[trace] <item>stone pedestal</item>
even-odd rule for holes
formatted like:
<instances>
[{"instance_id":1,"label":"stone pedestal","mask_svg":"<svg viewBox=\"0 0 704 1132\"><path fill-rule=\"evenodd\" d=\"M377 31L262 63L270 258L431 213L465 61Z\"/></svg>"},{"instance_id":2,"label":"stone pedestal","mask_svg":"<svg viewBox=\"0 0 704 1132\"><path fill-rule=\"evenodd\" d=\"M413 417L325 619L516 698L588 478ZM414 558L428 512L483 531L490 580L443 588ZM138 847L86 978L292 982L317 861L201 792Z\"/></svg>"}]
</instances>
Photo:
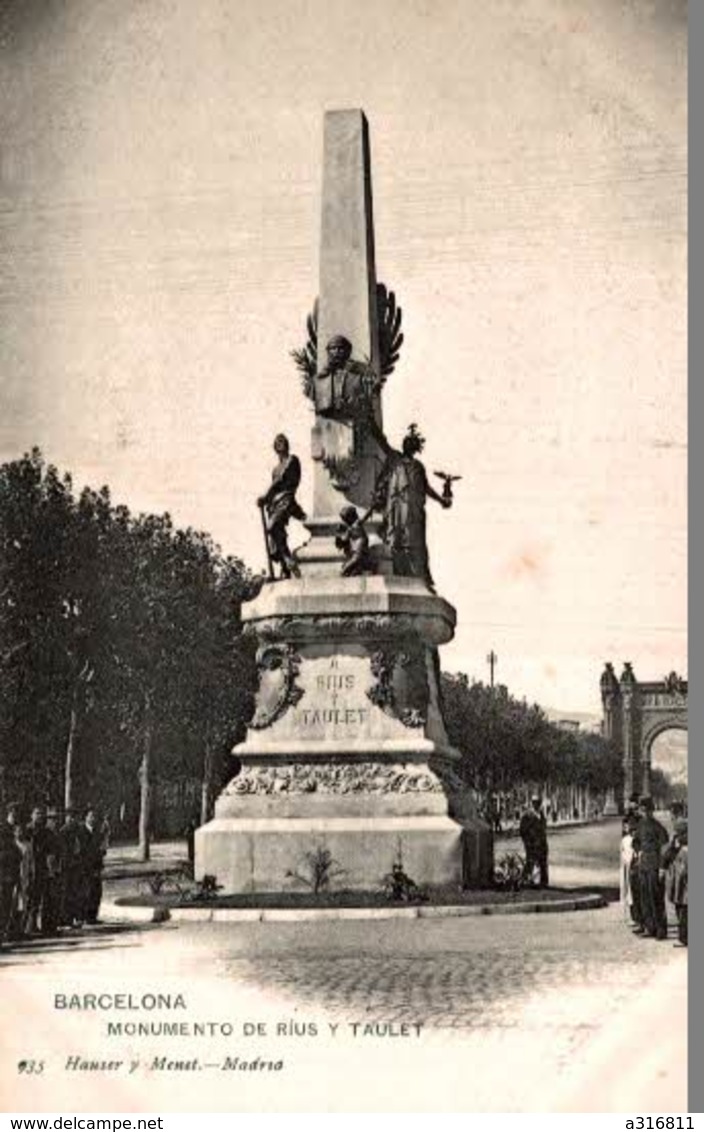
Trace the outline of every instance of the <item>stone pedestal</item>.
<instances>
[{"instance_id":1,"label":"stone pedestal","mask_svg":"<svg viewBox=\"0 0 704 1132\"><path fill-rule=\"evenodd\" d=\"M609 788L605 802L603 813L604 816L618 816L620 811L614 788Z\"/></svg>"},{"instance_id":2,"label":"stone pedestal","mask_svg":"<svg viewBox=\"0 0 704 1132\"><path fill-rule=\"evenodd\" d=\"M217 801L214 820L196 833L196 875L212 874L230 892L305 890L287 873L309 874L312 857L320 849L329 850L339 870L336 887L374 891L399 857L405 870L418 884L469 886L489 882L491 871L491 835L456 772L458 753L448 745L440 704L438 646L453 637L455 610L416 579L379 576L350 578L313 576L268 585L244 614L249 630L257 633L260 683L255 714L246 741L235 750L242 768Z\"/></svg>"}]
</instances>

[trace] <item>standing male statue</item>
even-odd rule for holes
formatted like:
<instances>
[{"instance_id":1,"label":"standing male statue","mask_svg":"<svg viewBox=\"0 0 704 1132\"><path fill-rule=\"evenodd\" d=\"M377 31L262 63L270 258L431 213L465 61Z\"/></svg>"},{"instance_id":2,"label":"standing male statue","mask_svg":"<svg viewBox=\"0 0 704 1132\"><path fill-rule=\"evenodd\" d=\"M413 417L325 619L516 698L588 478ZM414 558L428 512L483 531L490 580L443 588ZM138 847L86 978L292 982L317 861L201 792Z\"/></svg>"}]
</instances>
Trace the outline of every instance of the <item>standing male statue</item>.
<instances>
[{"instance_id":1,"label":"standing male statue","mask_svg":"<svg viewBox=\"0 0 704 1132\"><path fill-rule=\"evenodd\" d=\"M416 456L424 447L425 441L414 423L409 427L400 452L391 447L380 429L370 419L369 426L387 457L377 480L373 507L384 515L383 537L392 557L394 575L419 577L434 594L435 589L429 566L426 531L426 497L431 498L447 509L453 504L451 494L441 495L434 490L428 481L424 465Z\"/></svg>"},{"instance_id":2,"label":"standing male statue","mask_svg":"<svg viewBox=\"0 0 704 1132\"><path fill-rule=\"evenodd\" d=\"M279 459L272 472L272 482L268 490L256 500L263 513L270 561L279 563L282 578L301 577L298 564L288 545L287 527L291 518L305 520L306 516L295 497L301 478L301 467L299 459L291 453L288 438L280 433L275 437L273 448Z\"/></svg>"}]
</instances>

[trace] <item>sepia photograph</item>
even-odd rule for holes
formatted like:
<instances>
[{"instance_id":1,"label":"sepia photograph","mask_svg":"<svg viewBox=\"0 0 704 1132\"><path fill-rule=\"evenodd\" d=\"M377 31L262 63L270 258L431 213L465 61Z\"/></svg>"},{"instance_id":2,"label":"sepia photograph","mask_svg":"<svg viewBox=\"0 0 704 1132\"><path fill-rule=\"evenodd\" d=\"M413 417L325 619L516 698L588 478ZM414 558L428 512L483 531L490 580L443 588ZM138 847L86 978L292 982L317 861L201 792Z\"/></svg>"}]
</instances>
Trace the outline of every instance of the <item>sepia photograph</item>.
<instances>
[{"instance_id":1,"label":"sepia photograph","mask_svg":"<svg viewBox=\"0 0 704 1132\"><path fill-rule=\"evenodd\" d=\"M687 4L681 0L0 0L0 1111L7 1113L688 1113Z\"/></svg>"}]
</instances>

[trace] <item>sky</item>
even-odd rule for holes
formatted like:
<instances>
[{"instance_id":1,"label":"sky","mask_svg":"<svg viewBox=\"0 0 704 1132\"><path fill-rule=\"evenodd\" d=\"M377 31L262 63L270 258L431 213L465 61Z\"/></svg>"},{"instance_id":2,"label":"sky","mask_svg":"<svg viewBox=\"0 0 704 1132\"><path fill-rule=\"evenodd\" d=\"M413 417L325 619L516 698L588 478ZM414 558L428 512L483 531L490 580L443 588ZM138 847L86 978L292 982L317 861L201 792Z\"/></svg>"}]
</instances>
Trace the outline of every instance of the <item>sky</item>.
<instances>
[{"instance_id":1,"label":"sky","mask_svg":"<svg viewBox=\"0 0 704 1132\"><path fill-rule=\"evenodd\" d=\"M396 443L413 420L427 437L425 465L462 474L451 512L428 505L431 564L439 592L458 609L458 634L442 652L443 667L486 680L489 649L498 655L496 678L517 694L564 712L599 712L598 679L605 660L631 661L642 680L687 669L686 196L686 8L675 0L167 0L0 0L0 460L14 459L34 445L79 484L109 484L114 499L211 532L223 548L261 569L265 560L255 499L270 479L272 436L285 429L304 462L303 504L311 488L310 411L288 352L305 341L305 319L317 292L323 111L362 106L370 122L378 277L394 290L404 310L405 344L384 396L385 431Z\"/></svg>"}]
</instances>

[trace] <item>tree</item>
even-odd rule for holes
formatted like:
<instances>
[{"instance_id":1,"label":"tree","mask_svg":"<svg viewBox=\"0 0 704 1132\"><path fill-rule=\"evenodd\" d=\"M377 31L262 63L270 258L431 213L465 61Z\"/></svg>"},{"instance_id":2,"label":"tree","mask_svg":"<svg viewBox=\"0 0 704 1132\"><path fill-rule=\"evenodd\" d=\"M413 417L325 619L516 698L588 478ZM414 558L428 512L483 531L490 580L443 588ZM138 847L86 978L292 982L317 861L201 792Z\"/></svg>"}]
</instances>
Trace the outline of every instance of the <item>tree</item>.
<instances>
[{"instance_id":1,"label":"tree","mask_svg":"<svg viewBox=\"0 0 704 1132\"><path fill-rule=\"evenodd\" d=\"M551 723L541 708L513 698L505 686L490 687L476 681L471 683L464 674L442 674L442 689L445 719L450 742L462 754L461 771L469 786L483 796L487 807L490 793L527 793L536 790L548 796L561 786L578 787L586 792L604 793L609 787L618 785L620 771L619 762L611 746L599 735L587 732L575 734L563 730Z\"/></svg>"},{"instance_id":2,"label":"tree","mask_svg":"<svg viewBox=\"0 0 704 1132\"><path fill-rule=\"evenodd\" d=\"M259 583L238 558L225 558L207 534L174 528L169 515L131 515L126 507L112 505L108 489L86 489L75 500L70 477L63 477L36 451L0 469L0 675L3 693L0 709L0 767L3 787L33 800L43 789L56 800L56 784L63 782L65 802L70 805L96 791L102 796L126 797L137 774L140 791L140 842L144 858L149 856L152 793L156 770L165 776L203 779L203 816L208 816L217 782L226 772L225 754L242 734L252 707L253 671L252 648L242 637L240 607Z\"/></svg>"},{"instance_id":3,"label":"tree","mask_svg":"<svg viewBox=\"0 0 704 1132\"><path fill-rule=\"evenodd\" d=\"M38 449L0 469L0 588L2 603L0 656L2 664L3 708L0 723L0 748L7 790L32 782L35 789L45 788L62 776L60 761L66 724L70 711L70 654L72 639L70 578L68 549L73 535L73 501L70 477L60 477L55 467L45 464Z\"/></svg>"}]
</instances>

